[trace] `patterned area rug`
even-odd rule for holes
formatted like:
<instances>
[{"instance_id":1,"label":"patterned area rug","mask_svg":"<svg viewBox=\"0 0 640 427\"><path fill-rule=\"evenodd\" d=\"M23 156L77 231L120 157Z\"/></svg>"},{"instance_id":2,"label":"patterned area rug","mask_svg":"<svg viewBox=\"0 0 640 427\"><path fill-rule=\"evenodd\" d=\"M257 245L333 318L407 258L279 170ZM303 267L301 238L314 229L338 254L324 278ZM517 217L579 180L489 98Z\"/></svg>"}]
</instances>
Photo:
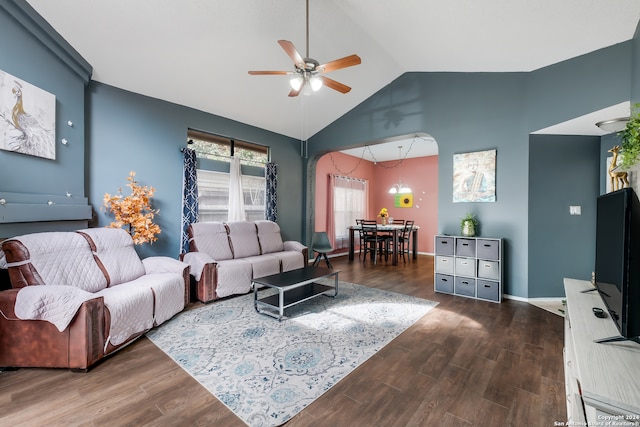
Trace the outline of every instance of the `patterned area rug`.
<instances>
[{"instance_id":1,"label":"patterned area rug","mask_svg":"<svg viewBox=\"0 0 640 427\"><path fill-rule=\"evenodd\" d=\"M246 423L251 426L277 426L286 422L414 323L438 304L431 301L339 281L339 292L336 298L321 296L285 310L286 319L278 320L255 311L251 294L212 303L197 309L184 312L147 334L150 340L167 354Z\"/></svg>"}]
</instances>

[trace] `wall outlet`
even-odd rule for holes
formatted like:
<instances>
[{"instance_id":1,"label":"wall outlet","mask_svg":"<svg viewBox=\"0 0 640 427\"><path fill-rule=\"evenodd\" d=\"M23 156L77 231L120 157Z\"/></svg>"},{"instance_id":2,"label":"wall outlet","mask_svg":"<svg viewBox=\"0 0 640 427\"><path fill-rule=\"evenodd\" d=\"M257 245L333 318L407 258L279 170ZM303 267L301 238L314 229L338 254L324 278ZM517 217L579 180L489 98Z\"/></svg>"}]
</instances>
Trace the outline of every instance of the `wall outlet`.
<instances>
[{"instance_id":1,"label":"wall outlet","mask_svg":"<svg viewBox=\"0 0 640 427\"><path fill-rule=\"evenodd\" d=\"M570 206L570 215L581 215L581 206Z\"/></svg>"}]
</instances>

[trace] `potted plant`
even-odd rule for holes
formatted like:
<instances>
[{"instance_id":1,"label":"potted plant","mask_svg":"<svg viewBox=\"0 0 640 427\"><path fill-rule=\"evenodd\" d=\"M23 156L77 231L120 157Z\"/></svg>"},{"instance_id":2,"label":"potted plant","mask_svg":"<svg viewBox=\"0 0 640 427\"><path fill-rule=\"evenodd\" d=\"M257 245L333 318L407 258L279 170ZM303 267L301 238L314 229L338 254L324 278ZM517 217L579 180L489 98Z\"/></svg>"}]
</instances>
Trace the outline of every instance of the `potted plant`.
<instances>
[{"instance_id":1,"label":"potted plant","mask_svg":"<svg viewBox=\"0 0 640 427\"><path fill-rule=\"evenodd\" d=\"M471 213L467 213L461 220L460 227L461 225L461 234L466 237L475 237L479 224L479 222L475 214Z\"/></svg>"},{"instance_id":2,"label":"potted plant","mask_svg":"<svg viewBox=\"0 0 640 427\"><path fill-rule=\"evenodd\" d=\"M621 143L622 147L621 154L621 162L619 166L623 169L628 169L637 163L640 159L640 103L634 105L632 114L625 128L617 134L621 137Z\"/></svg>"}]
</instances>

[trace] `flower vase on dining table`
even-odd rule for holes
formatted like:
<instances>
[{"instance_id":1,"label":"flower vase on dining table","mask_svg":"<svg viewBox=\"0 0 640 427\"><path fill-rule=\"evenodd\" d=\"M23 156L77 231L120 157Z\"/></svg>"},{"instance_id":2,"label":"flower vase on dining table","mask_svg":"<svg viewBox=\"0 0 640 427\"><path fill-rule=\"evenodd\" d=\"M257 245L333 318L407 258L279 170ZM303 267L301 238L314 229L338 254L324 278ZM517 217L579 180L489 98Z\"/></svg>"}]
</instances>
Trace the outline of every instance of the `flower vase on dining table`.
<instances>
[{"instance_id":1,"label":"flower vase on dining table","mask_svg":"<svg viewBox=\"0 0 640 427\"><path fill-rule=\"evenodd\" d=\"M382 217L382 224L383 226L387 224L387 219L386 217Z\"/></svg>"}]
</instances>

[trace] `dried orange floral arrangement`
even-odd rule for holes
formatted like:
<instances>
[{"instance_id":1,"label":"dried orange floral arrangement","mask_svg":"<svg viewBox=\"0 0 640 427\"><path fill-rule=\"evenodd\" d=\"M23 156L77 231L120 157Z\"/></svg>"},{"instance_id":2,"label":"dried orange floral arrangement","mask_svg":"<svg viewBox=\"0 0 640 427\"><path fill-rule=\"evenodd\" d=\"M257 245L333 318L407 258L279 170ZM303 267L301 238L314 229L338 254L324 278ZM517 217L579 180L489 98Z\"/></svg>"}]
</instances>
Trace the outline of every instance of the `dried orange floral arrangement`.
<instances>
[{"instance_id":1,"label":"dried orange floral arrangement","mask_svg":"<svg viewBox=\"0 0 640 427\"><path fill-rule=\"evenodd\" d=\"M140 186L135 180L135 172L131 171L128 178L131 195L123 197L121 187L116 194L112 196L108 192L104 196L104 207L114 214L115 220L108 227L117 228L127 227L129 233L132 237L135 244L154 243L157 239L156 235L161 232L160 227L152 221L159 211L151 208L150 200L153 196L155 191L154 187Z\"/></svg>"}]
</instances>

